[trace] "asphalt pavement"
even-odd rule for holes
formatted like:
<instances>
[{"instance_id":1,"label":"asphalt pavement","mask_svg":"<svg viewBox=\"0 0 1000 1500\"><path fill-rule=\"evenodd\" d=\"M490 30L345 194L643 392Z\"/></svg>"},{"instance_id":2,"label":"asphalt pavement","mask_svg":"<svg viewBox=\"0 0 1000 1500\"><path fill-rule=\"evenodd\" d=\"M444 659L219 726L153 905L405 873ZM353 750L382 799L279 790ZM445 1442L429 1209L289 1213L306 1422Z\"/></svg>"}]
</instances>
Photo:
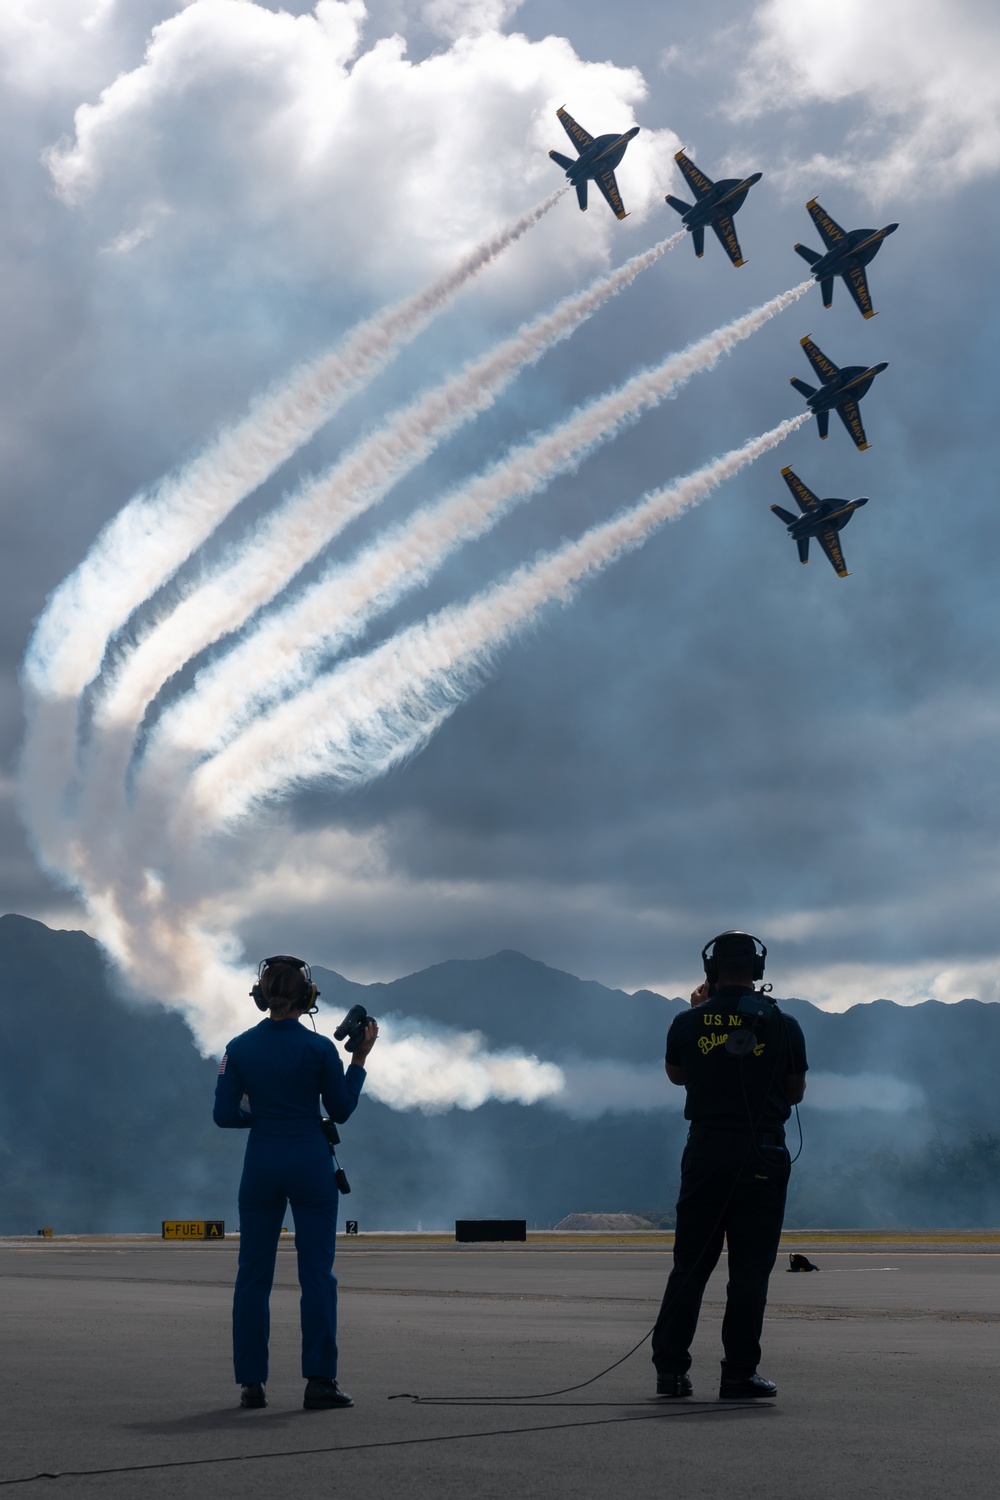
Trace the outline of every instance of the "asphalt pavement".
<instances>
[{"instance_id":1,"label":"asphalt pavement","mask_svg":"<svg viewBox=\"0 0 1000 1500\"><path fill-rule=\"evenodd\" d=\"M666 1242L564 1237L505 1247L365 1236L339 1243L341 1382L357 1401L350 1412L304 1412L298 1360L298 1303L293 1245L282 1243L272 1304L272 1366L266 1411L239 1411L229 1361L229 1320L236 1240L207 1245L130 1241L0 1241L1 1375L4 1411L0 1490L12 1496L294 1497L363 1496L364 1500L528 1496L670 1495L671 1500L742 1500L780 1495L796 1500L991 1498L996 1494L1000 1312L1000 1256L993 1240L948 1249L932 1240L848 1251L824 1240L794 1242L822 1265L817 1275L774 1273L761 1370L780 1386L777 1401L733 1406L716 1399L724 1272L710 1282L694 1352L694 1400L657 1403L647 1345L610 1374L583 1389L532 1401L528 1397L583 1382L638 1343L653 1321L670 1261ZM413 1396L447 1398L442 1405L414 1402Z\"/></svg>"}]
</instances>

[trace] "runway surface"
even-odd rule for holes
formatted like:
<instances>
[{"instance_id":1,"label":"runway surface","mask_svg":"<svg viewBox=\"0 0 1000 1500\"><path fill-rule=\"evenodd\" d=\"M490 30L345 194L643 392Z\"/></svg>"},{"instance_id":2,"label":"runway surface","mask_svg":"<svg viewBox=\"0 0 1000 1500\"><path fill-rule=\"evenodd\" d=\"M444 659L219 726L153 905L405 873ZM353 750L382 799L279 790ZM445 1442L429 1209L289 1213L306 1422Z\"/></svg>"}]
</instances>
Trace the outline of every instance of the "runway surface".
<instances>
[{"instance_id":1,"label":"runway surface","mask_svg":"<svg viewBox=\"0 0 1000 1500\"><path fill-rule=\"evenodd\" d=\"M716 1401L724 1272L710 1282L694 1354L694 1401L655 1403L647 1346L596 1385L542 1402L489 1404L496 1397L551 1390L583 1380L623 1354L652 1325L669 1265L669 1238L555 1237L514 1246L456 1246L436 1237L375 1237L339 1242L341 1381L358 1403L347 1412L302 1412L294 1249L282 1243L272 1304L272 1364L266 1411L240 1412L229 1362L229 1315L237 1242L0 1241L4 1439L0 1457L0 1495L231 1497L453 1497L670 1495L673 1500L743 1500L780 1495L807 1500L992 1497L996 1492L1000 1375L1000 1260L995 1239L875 1242L795 1237L823 1269L815 1276L774 1273L761 1370L780 1385L776 1402L734 1407ZM401 1393L482 1397L484 1404L426 1406L387 1397Z\"/></svg>"}]
</instances>

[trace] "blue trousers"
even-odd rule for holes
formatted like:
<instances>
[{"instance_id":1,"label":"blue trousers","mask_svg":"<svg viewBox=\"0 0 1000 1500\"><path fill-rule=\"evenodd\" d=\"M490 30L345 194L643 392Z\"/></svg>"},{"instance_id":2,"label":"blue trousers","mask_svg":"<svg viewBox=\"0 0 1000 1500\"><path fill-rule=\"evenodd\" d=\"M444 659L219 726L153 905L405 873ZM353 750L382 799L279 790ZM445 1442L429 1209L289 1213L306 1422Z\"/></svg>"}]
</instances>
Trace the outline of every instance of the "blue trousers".
<instances>
[{"instance_id":1,"label":"blue trousers","mask_svg":"<svg viewBox=\"0 0 1000 1500\"><path fill-rule=\"evenodd\" d=\"M294 1219L299 1282L301 1289L302 1373L305 1379L337 1377L337 1284L333 1269L338 1201L333 1162L324 1136L318 1128L292 1138L274 1138L251 1129L239 1192L240 1232L239 1260L233 1307L233 1345L235 1382L242 1384L268 1380L269 1304L279 1238L286 1207L290 1203Z\"/></svg>"}]
</instances>

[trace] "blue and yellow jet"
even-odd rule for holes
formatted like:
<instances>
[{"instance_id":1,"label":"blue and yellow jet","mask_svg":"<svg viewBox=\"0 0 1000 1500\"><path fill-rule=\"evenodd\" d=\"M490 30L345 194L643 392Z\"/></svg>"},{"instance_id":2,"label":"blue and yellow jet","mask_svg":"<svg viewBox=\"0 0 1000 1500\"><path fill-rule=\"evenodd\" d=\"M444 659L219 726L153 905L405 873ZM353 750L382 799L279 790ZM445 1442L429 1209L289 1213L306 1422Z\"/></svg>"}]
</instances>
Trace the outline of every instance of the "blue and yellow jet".
<instances>
[{"instance_id":1,"label":"blue and yellow jet","mask_svg":"<svg viewBox=\"0 0 1000 1500\"><path fill-rule=\"evenodd\" d=\"M838 535L857 509L869 503L866 496L849 502L838 498L819 499L798 477L789 466L780 471L802 514L798 516L773 503L770 508L787 526L789 536L796 542L800 563L808 563L809 542L814 536L840 578L849 576Z\"/></svg>"},{"instance_id":2,"label":"blue and yellow jet","mask_svg":"<svg viewBox=\"0 0 1000 1500\"><path fill-rule=\"evenodd\" d=\"M797 391L805 397L810 411L817 417L820 438L825 440L828 435L830 410L836 410L858 449L864 451L868 446L858 404L869 389L876 376L888 367L886 361L872 367L854 366L839 368L806 336L800 343L814 371L822 383L819 390L803 381L793 377L790 382Z\"/></svg>"},{"instance_id":3,"label":"blue and yellow jet","mask_svg":"<svg viewBox=\"0 0 1000 1500\"><path fill-rule=\"evenodd\" d=\"M692 235L696 257L703 257L705 228L711 226L734 266L741 267L744 263L732 218L743 204L750 188L761 179L762 173L758 172L745 179L727 179L712 183L681 150L674 158L685 179L694 192L696 201L693 206L671 195L666 195L666 202L681 214L683 223Z\"/></svg>"},{"instance_id":4,"label":"blue and yellow jet","mask_svg":"<svg viewBox=\"0 0 1000 1500\"><path fill-rule=\"evenodd\" d=\"M865 320L875 316L864 268L878 252L885 238L899 228L898 223L889 224L878 230L866 228L845 232L814 198L805 205L818 229L826 249L824 255L797 242L794 247L795 251L810 263L815 280L820 284L824 306L828 308L832 305L834 277L841 276Z\"/></svg>"},{"instance_id":5,"label":"blue and yellow jet","mask_svg":"<svg viewBox=\"0 0 1000 1500\"><path fill-rule=\"evenodd\" d=\"M553 150L549 152L550 158L563 168L569 181L575 188L580 209L586 211L588 204L588 180L593 180L619 220L627 216L615 178L614 169L621 162L628 144L638 133L640 127L636 126L623 134L607 134L595 138L586 132L562 106L556 114L579 154L575 161Z\"/></svg>"}]
</instances>

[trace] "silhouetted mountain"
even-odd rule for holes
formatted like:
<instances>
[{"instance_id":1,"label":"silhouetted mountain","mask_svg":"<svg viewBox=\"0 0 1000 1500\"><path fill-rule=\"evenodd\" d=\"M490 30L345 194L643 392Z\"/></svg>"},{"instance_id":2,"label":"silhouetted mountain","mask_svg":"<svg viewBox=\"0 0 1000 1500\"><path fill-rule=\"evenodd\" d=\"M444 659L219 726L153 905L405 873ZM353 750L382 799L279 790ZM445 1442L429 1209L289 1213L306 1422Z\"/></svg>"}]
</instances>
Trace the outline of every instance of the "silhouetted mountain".
<instances>
[{"instance_id":1,"label":"silhouetted mountain","mask_svg":"<svg viewBox=\"0 0 1000 1500\"><path fill-rule=\"evenodd\" d=\"M30 1232L46 1223L64 1231L157 1229L161 1217L221 1215L233 1221L243 1137L214 1128L210 1112L217 1066L200 1057L179 1014L124 999L96 944L82 932L56 932L21 916L0 917L0 959L7 982L0 1020L0 1233ZM983 1224L1000 1222L1000 1115L994 1074L1000 1050L1000 1007L972 1001L900 1007L883 1000L834 1015L795 1000L782 1003L805 1027L812 1070L804 1113L806 1149L794 1172L788 1222L808 1224ZM582 1120L553 1107L494 1104L432 1116L393 1111L367 1097L344 1133L343 1159L356 1191L343 1207L365 1227L442 1226L461 1216L519 1216L541 1227L574 1212L665 1212L673 1202L684 1130L679 1095L663 1079L663 1108L614 1111ZM447 962L387 984L360 986L330 971L316 970L324 1004L336 1013L361 999L376 1016L401 1015L440 1027L481 1031L491 1047L519 1047L568 1066L580 1060L660 1069L666 1026L683 1003L644 990L630 996L507 951L486 959Z\"/></svg>"}]
</instances>

